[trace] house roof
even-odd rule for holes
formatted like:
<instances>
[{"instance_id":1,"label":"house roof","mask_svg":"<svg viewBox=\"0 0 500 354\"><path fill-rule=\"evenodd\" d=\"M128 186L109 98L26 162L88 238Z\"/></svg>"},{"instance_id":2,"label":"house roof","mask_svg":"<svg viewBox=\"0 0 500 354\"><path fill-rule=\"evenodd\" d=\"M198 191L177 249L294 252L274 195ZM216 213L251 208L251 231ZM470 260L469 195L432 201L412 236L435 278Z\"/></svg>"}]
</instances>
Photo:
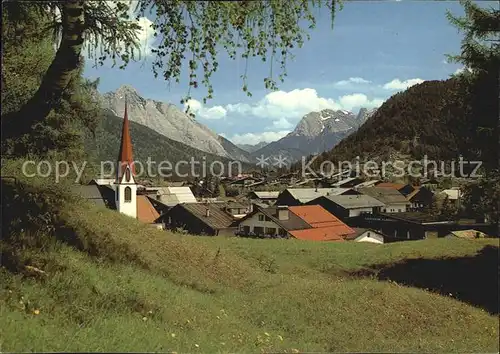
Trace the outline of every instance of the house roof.
<instances>
[{"instance_id":1,"label":"house roof","mask_svg":"<svg viewBox=\"0 0 500 354\"><path fill-rule=\"evenodd\" d=\"M73 185L71 188L73 194L77 195L99 206L103 206L112 209L116 209L115 194L114 190L107 186L102 186L94 184L89 185Z\"/></svg>"},{"instance_id":2,"label":"house roof","mask_svg":"<svg viewBox=\"0 0 500 354\"><path fill-rule=\"evenodd\" d=\"M168 181L167 183L169 187L180 187L184 186L185 182L186 181Z\"/></svg>"},{"instance_id":3,"label":"house roof","mask_svg":"<svg viewBox=\"0 0 500 354\"><path fill-rule=\"evenodd\" d=\"M382 182L375 185L378 187L385 188L390 188L394 189L399 190L405 187L406 185L407 184L399 183Z\"/></svg>"},{"instance_id":4,"label":"house roof","mask_svg":"<svg viewBox=\"0 0 500 354\"><path fill-rule=\"evenodd\" d=\"M354 240L360 236L364 233L368 231L375 233L384 237L385 239L386 237L387 236L378 231L374 230L370 228L353 228L354 232L355 233L350 234L345 237L345 240Z\"/></svg>"},{"instance_id":5,"label":"house roof","mask_svg":"<svg viewBox=\"0 0 500 354\"><path fill-rule=\"evenodd\" d=\"M321 196L330 195L340 195L352 189L350 188L289 188L285 190L287 191L296 199L302 203L306 203Z\"/></svg>"},{"instance_id":6,"label":"house roof","mask_svg":"<svg viewBox=\"0 0 500 354\"><path fill-rule=\"evenodd\" d=\"M147 223L153 223L159 218L159 214L150 201L146 195L137 195L137 219L142 222Z\"/></svg>"},{"instance_id":7,"label":"house roof","mask_svg":"<svg viewBox=\"0 0 500 354\"><path fill-rule=\"evenodd\" d=\"M384 206L384 203L368 195L345 195L327 196L323 197L340 206L345 209L352 209L372 207L380 207Z\"/></svg>"},{"instance_id":8,"label":"house roof","mask_svg":"<svg viewBox=\"0 0 500 354\"><path fill-rule=\"evenodd\" d=\"M147 187L145 191L152 192L156 191L156 195L159 197L159 201L168 206L174 206L180 203L198 203L190 188L186 186L184 187Z\"/></svg>"},{"instance_id":9,"label":"house roof","mask_svg":"<svg viewBox=\"0 0 500 354\"><path fill-rule=\"evenodd\" d=\"M115 184L116 180L116 178L94 178L96 179L92 179L89 184L106 185L110 185Z\"/></svg>"},{"instance_id":10,"label":"house roof","mask_svg":"<svg viewBox=\"0 0 500 354\"><path fill-rule=\"evenodd\" d=\"M380 187L378 185L374 187L363 188L358 191L361 193L372 197L387 205L388 204L407 204L409 203L405 196L398 191L397 189L385 187Z\"/></svg>"},{"instance_id":11,"label":"house roof","mask_svg":"<svg viewBox=\"0 0 500 354\"><path fill-rule=\"evenodd\" d=\"M220 206L214 203L207 203L209 204L201 203L188 203L184 204L180 204L175 208L179 207L183 208L191 214L200 220L211 228L216 230L228 228L232 226L233 222L233 218L225 212L221 210ZM209 211L209 217L206 216L206 212L207 208Z\"/></svg>"},{"instance_id":12,"label":"house roof","mask_svg":"<svg viewBox=\"0 0 500 354\"><path fill-rule=\"evenodd\" d=\"M293 230L298 230L312 227L308 223L293 213L289 212L289 218L286 220L279 220L277 217L277 207L273 206L261 207L257 203L253 203L255 209L240 220L240 222L250 218L259 212L263 214L268 217L277 224L284 229L288 231Z\"/></svg>"},{"instance_id":13,"label":"house roof","mask_svg":"<svg viewBox=\"0 0 500 354\"><path fill-rule=\"evenodd\" d=\"M320 240L341 241L345 236L354 232L355 231L319 205L308 205L306 206L299 206L289 207L288 209L311 226L311 228L302 230L295 230L290 232L295 238L320 241Z\"/></svg>"},{"instance_id":14,"label":"house roof","mask_svg":"<svg viewBox=\"0 0 500 354\"><path fill-rule=\"evenodd\" d=\"M276 199L278 196L280 192L278 191L256 191L252 192L252 193L260 199Z\"/></svg>"},{"instance_id":15,"label":"house roof","mask_svg":"<svg viewBox=\"0 0 500 354\"><path fill-rule=\"evenodd\" d=\"M246 205L240 202L232 201L228 201L226 202L216 203L216 205L218 205L221 207L225 208L238 209L242 209L249 208L249 205Z\"/></svg>"},{"instance_id":16,"label":"house roof","mask_svg":"<svg viewBox=\"0 0 500 354\"><path fill-rule=\"evenodd\" d=\"M380 180L371 180L360 183L354 187L359 188L369 187L373 186L380 182Z\"/></svg>"},{"instance_id":17,"label":"house roof","mask_svg":"<svg viewBox=\"0 0 500 354\"><path fill-rule=\"evenodd\" d=\"M458 200L460 195L460 190L458 189L446 189L442 191L441 190L440 194L443 194L447 195L450 200Z\"/></svg>"},{"instance_id":18,"label":"house roof","mask_svg":"<svg viewBox=\"0 0 500 354\"><path fill-rule=\"evenodd\" d=\"M417 195L420 191L420 187L414 187L415 189L405 197L409 200L410 200Z\"/></svg>"},{"instance_id":19,"label":"house roof","mask_svg":"<svg viewBox=\"0 0 500 354\"><path fill-rule=\"evenodd\" d=\"M451 231L450 234L456 237L468 239L475 239L477 234L480 238L488 237L488 235L484 233L477 230L471 229L467 230L463 230L455 231Z\"/></svg>"},{"instance_id":20,"label":"house roof","mask_svg":"<svg viewBox=\"0 0 500 354\"><path fill-rule=\"evenodd\" d=\"M333 186L339 186L343 184L351 182L357 180L359 180L359 178L355 177L348 177L346 178L345 178L333 184Z\"/></svg>"},{"instance_id":21,"label":"house roof","mask_svg":"<svg viewBox=\"0 0 500 354\"><path fill-rule=\"evenodd\" d=\"M316 241L344 241L344 238L336 232L335 228L329 227L331 228L315 228L302 230L298 230L290 231L290 233L294 238L303 240Z\"/></svg>"}]
</instances>

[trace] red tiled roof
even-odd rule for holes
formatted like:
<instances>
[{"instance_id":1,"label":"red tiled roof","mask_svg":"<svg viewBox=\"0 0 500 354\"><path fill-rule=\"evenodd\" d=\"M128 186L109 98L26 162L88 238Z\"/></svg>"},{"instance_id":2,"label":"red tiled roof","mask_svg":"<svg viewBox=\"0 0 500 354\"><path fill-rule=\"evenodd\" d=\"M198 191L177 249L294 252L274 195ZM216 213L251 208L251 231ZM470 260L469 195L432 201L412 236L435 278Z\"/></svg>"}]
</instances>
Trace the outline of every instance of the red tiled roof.
<instances>
[{"instance_id":1,"label":"red tiled roof","mask_svg":"<svg viewBox=\"0 0 500 354\"><path fill-rule=\"evenodd\" d=\"M376 185L377 187L390 188L397 189L397 190L401 189L406 186L405 184L397 183L396 183L383 182Z\"/></svg>"},{"instance_id":2,"label":"red tiled roof","mask_svg":"<svg viewBox=\"0 0 500 354\"><path fill-rule=\"evenodd\" d=\"M319 227L334 226L340 223L344 224L336 217L330 213L320 205L306 205L302 206L290 206L288 209L293 213L305 221L309 224L314 228Z\"/></svg>"},{"instance_id":3,"label":"red tiled roof","mask_svg":"<svg viewBox=\"0 0 500 354\"><path fill-rule=\"evenodd\" d=\"M290 231L289 233L294 237L298 239L304 240L315 241L344 241L344 238L336 232L338 231L336 227L325 227L323 228L315 228L302 230Z\"/></svg>"},{"instance_id":4,"label":"red tiled roof","mask_svg":"<svg viewBox=\"0 0 500 354\"><path fill-rule=\"evenodd\" d=\"M124 122L123 120L122 136L120 148L119 152L118 161L120 165L118 166L119 170L119 176L123 175L124 168L128 165L130 165L132 174L135 174L135 169L132 151L132 146L130 134L129 129L129 123L128 116L127 105L125 102Z\"/></svg>"},{"instance_id":5,"label":"red tiled roof","mask_svg":"<svg viewBox=\"0 0 500 354\"><path fill-rule=\"evenodd\" d=\"M336 217L319 205L306 205L304 206L294 206L288 208L290 211L308 223L313 228L301 230L291 231L289 232L296 238L307 240L343 240L344 235L345 236L356 232Z\"/></svg>"},{"instance_id":6,"label":"red tiled roof","mask_svg":"<svg viewBox=\"0 0 500 354\"><path fill-rule=\"evenodd\" d=\"M154 223L156 219L158 219L160 215L150 202L146 195L137 195L137 219L142 222L147 223Z\"/></svg>"}]
</instances>

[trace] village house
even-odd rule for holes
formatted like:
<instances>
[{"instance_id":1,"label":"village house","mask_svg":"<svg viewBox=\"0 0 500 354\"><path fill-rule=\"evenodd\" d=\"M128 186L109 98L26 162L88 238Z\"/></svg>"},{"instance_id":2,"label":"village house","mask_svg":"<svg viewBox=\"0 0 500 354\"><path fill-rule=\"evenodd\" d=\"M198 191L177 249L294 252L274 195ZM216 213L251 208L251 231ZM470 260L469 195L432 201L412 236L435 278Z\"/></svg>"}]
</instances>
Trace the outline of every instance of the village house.
<instances>
[{"instance_id":1,"label":"village house","mask_svg":"<svg viewBox=\"0 0 500 354\"><path fill-rule=\"evenodd\" d=\"M253 191L249 193L248 193L247 197L250 202L253 203L257 202L264 203L270 205L274 204L278 197L280 192L278 191Z\"/></svg>"},{"instance_id":2,"label":"village house","mask_svg":"<svg viewBox=\"0 0 500 354\"><path fill-rule=\"evenodd\" d=\"M361 242L365 242L377 244L383 244L387 242L387 236L377 231L372 229L360 228L353 228L354 233L346 236L345 240L348 241Z\"/></svg>"},{"instance_id":3,"label":"village house","mask_svg":"<svg viewBox=\"0 0 500 354\"><path fill-rule=\"evenodd\" d=\"M485 238L489 237L488 235L480 231L472 229L467 229L469 230L460 230L452 231L447 235L445 237L450 238L454 238L471 239L469 240L476 239Z\"/></svg>"},{"instance_id":4,"label":"village house","mask_svg":"<svg viewBox=\"0 0 500 354\"><path fill-rule=\"evenodd\" d=\"M462 196L462 194L459 188L458 187L454 187L454 188L442 190L439 194L441 196L445 198L447 197L451 205L455 206L453 207L457 207L460 205L460 201Z\"/></svg>"},{"instance_id":5,"label":"village house","mask_svg":"<svg viewBox=\"0 0 500 354\"><path fill-rule=\"evenodd\" d=\"M420 185L423 187L425 187L430 190L433 191L438 188L439 182L434 178L425 178L420 181Z\"/></svg>"},{"instance_id":6,"label":"village house","mask_svg":"<svg viewBox=\"0 0 500 354\"><path fill-rule=\"evenodd\" d=\"M321 196L332 195L351 195L360 194L360 193L350 188L288 188L280 193L274 205L279 205L296 206L305 204Z\"/></svg>"},{"instance_id":7,"label":"village house","mask_svg":"<svg viewBox=\"0 0 500 354\"><path fill-rule=\"evenodd\" d=\"M305 240L324 241L342 241L345 236L354 232L353 230L337 218L318 205L311 205L307 206L296 206L292 207L280 206L276 206L265 208L261 208L255 205L253 211L238 222L238 230L237 235L250 237L293 238Z\"/></svg>"},{"instance_id":8,"label":"village house","mask_svg":"<svg viewBox=\"0 0 500 354\"><path fill-rule=\"evenodd\" d=\"M399 183L383 182L379 182L374 185L375 187L386 188L390 188L394 189L398 191L403 195L406 196L413 192L416 188L410 184Z\"/></svg>"},{"instance_id":9,"label":"village house","mask_svg":"<svg viewBox=\"0 0 500 354\"><path fill-rule=\"evenodd\" d=\"M294 230L290 232L293 237L297 239L316 241L343 241L346 237L354 232L354 230L319 205L308 205L306 206L299 206L289 207L290 211L308 223L312 227L308 229Z\"/></svg>"},{"instance_id":10,"label":"village house","mask_svg":"<svg viewBox=\"0 0 500 354\"><path fill-rule=\"evenodd\" d=\"M320 205L332 214L345 221L347 218L356 217L364 213L372 214L380 211L385 205L383 203L376 199L367 195L360 194L358 195L332 195L319 197L307 203L307 204Z\"/></svg>"},{"instance_id":11,"label":"village house","mask_svg":"<svg viewBox=\"0 0 500 354\"><path fill-rule=\"evenodd\" d=\"M250 204L246 205L242 203L234 201L229 201L225 202L215 204L219 205L221 209L230 215L235 219L237 219L241 218L245 216L249 213L251 205Z\"/></svg>"},{"instance_id":12,"label":"village house","mask_svg":"<svg viewBox=\"0 0 500 354\"><path fill-rule=\"evenodd\" d=\"M384 204L380 211L387 213L397 213L406 212L408 207L410 206L410 203L403 194L400 193L397 189L385 187L380 187L376 186L376 187L363 188L358 190L361 194L367 195L373 198L378 200Z\"/></svg>"},{"instance_id":13,"label":"village house","mask_svg":"<svg viewBox=\"0 0 500 354\"><path fill-rule=\"evenodd\" d=\"M133 151L129 129L129 122L127 108L125 104L124 120L123 121L121 141L117 166L117 174L113 184L110 179L99 178L92 180L90 184L85 186L79 185L73 186L73 192L90 201L97 205L116 210L123 214L158 228L162 228L162 224L157 221L159 213L150 202L148 198L139 191L144 189L135 181L135 169L133 157Z\"/></svg>"},{"instance_id":14,"label":"village house","mask_svg":"<svg viewBox=\"0 0 500 354\"><path fill-rule=\"evenodd\" d=\"M382 213L374 215L364 214L358 219L356 226L374 229L388 236L393 241L417 240L442 237L449 235L453 231L467 230L473 228L486 231L491 229L491 225L484 223L478 223L473 220L443 220L437 215L432 215L421 212L407 212L405 213Z\"/></svg>"},{"instance_id":15,"label":"village house","mask_svg":"<svg viewBox=\"0 0 500 354\"><path fill-rule=\"evenodd\" d=\"M349 177L347 178L341 179L341 180L332 184L332 187L335 188L351 188L355 187L360 184L364 182L363 181L361 178L355 177Z\"/></svg>"},{"instance_id":16,"label":"village house","mask_svg":"<svg viewBox=\"0 0 500 354\"><path fill-rule=\"evenodd\" d=\"M352 177L353 177L353 171L346 169L348 170L345 170L334 172L324 175L323 176L327 178L330 183L335 183L345 178Z\"/></svg>"},{"instance_id":17,"label":"village house","mask_svg":"<svg viewBox=\"0 0 500 354\"><path fill-rule=\"evenodd\" d=\"M284 174L277 177L277 181L282 184L288 185L290 184L294 184L299 178L298 172L293 172L285 174Z\"/></svg>"},{"instance_id":18,"label":"village house","mask_svg":"<svg viewBox=\"0 0 500 354\"><path fill-rule=\"evenodd\" d=\"M181 230L193 235L222 236L233 236L236 229L233 218L230 214L225 212L221 206L216 203L188 203L184 204L178 204L165 213L160 218L166 228L174 231Z\"/></svg>"},{"instance_id":19,"label":"village house","mask_svg":"<svg viewBox=\"0 0 500 354\"><path fill-rule=\"evenodd\" d=\"M152 198L157 200L168 207L172 207L180 203L196 203L197 199L192 192L191 188L187 186L180 187L146 187L145 189L147 194Z\"/></svg>"},{"instance_id":20,"label":"village house","mask_svg":"<svg viewBox=\"0 0 500 354\"><path fill-rule=\"evenodd\" d=\"M232 187L242 188L254 185L259 182L263 181L263 179L259 178L255 178L251 176L246 176L234 180L229 182L228 185Z\"/></svg>"},{"instance_id":21,"label":"village house","mask_svg":"<svg viewBox=\"0 0 500 354\"><path fill-rule=\"evenodd\" d=\"M407 200L410 202L409 211L422 211L432 203L432 199L434 195L428 188L424 187L415 187L414 191L406 196Z\"/></svg>"},{"instance_id":22,"label":"village house","mask_svg":"<svg viewBox=\"0 0 500 354\"><path fill-rule=\"evenodd\" d=\"M88 184L90 185L74 185L71 189L73 193L89 201L95 205L105 207L111 209L116 210L116 206L115 193L114 186L108 185Z\"/></svg>"},{"instance_id":23,"label":"village house","mask_svg":"<svg viewBox=\"0 0 500 354\"><path fill-rule=\"evenodd\" d=\"M358 184L353 188L357 189L369 187L372 187L376 185L376 184L382 182L379 180L369 180Z\"/></svg>"},{"instance_id":24,"label":"village house","mask_svg":"<svg viewBox=\"0 0 500 354\"><path fill-rule=\"evenodd\" d=\"M94 178L96 179L92 179L89 183L89 185L93 185L106 186L106 185L110 186L115 184L116 180L116 178Z\"/></svg>"}]
</instances>

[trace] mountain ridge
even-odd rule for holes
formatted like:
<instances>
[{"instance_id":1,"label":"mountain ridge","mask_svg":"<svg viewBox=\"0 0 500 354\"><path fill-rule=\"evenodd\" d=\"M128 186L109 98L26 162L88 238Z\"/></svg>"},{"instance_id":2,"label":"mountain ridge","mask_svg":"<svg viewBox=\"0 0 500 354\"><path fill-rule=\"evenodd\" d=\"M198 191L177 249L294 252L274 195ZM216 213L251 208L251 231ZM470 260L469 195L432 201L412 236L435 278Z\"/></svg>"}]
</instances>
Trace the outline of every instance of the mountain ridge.
<instances>
[{"instance_id":1,"label":"mountain ridge","mask_svg":"<svg viewBox=\"0 0 500 354\"><path fill-rule=\"evenodd\" d=\"M102 108L109 110L116 116L123 116L126 102L130 120L145 126L170 139L186 145L197 150L229 159L237 160L248 163L263 155L271 157L280 155L286 157L290 162L298 160L303 156L320 153L329 150L344 138L358 129L375 111L363 108L356 114L349 111L325 109L317 112L310 112L302 118L292 132L283 138L270 143L260 143L255 146L245 145L250 151L244 149L205 126L173 104L142 97L136 89L129 85L122 85L116 90L96 95Z\"/></svg>"},{"instance_id":2,"label":"mountain ridge","mask_svg":"<svg viewBox=\"0 0 500 354\"><path fill-rule=\"evenodd\" d=\"M311 112L303 116L293 131L277 141L268 144L262 148L250 153L254 158L262 156L284 157L290 162L294 162L299 160L312 154L317 154L332 148L343 139L355 131L369 118L376 112L376 109L369 110L365 108L361 108L357 115L349 111L325 109L320 111Z\"/></svg>"},{"instance_id":3,"label":"mountain ridge","mask_svg":"<svg viewBox=\"0 0 500 354\"><path fill-rule=\"evenodd\" d=\"M172 104L144 98L140 95L136 89L129 85L122 85L115 91L111 91L100 95L100 103L102 108L111 110L117 116L123 116L126 99L130 121L136 122L152 129L168 138L185 144L199 150L227 158L233 158L223 147L218 135L207 127L197 121L174 105Z\"/></svg>"}]
</instances>

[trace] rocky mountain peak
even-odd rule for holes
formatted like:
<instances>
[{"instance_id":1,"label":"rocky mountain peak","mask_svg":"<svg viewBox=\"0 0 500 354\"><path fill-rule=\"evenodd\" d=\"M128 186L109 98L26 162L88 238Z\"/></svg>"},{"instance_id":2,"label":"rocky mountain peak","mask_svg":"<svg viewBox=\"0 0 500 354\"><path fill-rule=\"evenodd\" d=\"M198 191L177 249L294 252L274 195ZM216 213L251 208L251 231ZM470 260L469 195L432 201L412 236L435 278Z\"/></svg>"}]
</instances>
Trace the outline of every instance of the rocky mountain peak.
<instances>
[{"instance_id":1,"label":"rocky mountain peak","mask_svg":"<svg viewBox=\"0 0 500 354\"><path fill-rule=\"evenodd\" d=\"M355 116L352 112L343 110L324 109L318 112L311 112L305 115L290 135L295 136L303 136L314 137L324 133L343 131L347 130L355 126L354 122Z\"/></svg>"},{"instance_id":2,"label":"rocky mountain peak","mask_svg":"<svg viewBox=\"0 0 500 354\"><path fill-rule=\"evenodd\" d=\"M112 110L118 117L123 117L126 98L128 106L129 119L150 128L163 135L171 139L203 151L231 159L232 155L223 147L217 134L192 118L175 105L144 98L140 94L135 88L129 85L122 85L116 91L103 94L100 99L102 107ZM169 152L165 152L167 159Z\"/></svg>"}]
</instances>

